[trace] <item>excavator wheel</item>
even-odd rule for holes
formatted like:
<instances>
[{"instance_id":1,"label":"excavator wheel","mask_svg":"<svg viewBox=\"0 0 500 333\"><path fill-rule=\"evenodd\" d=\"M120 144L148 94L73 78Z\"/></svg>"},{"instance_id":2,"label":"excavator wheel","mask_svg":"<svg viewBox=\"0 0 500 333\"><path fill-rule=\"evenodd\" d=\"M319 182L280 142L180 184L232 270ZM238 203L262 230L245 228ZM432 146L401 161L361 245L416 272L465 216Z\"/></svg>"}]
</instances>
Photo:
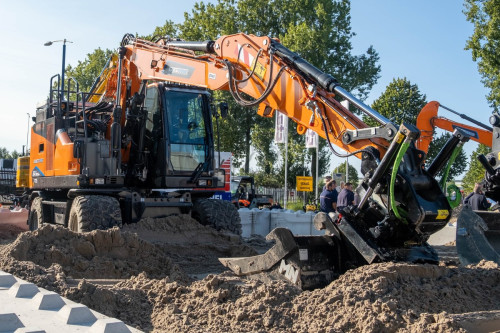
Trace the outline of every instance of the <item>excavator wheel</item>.
<instances>
[{"instance_id":1,"label":"excavator wheel","mask_svg":"<svg viewBox=\"0 0 500 333\"><path fill-rule=\"evenodd\" d=\"M29 229L32 231L36 230L41 227L43 223L42 204L42 199L41 197L37 197L32 201L29 214Z\"/></svg>"},{"instance_id":2,"label":"excavator wheel","mask_svg":"<svg viewBox=\"0 0 500 333\"><path fill-rule=\"evenodd\" d=\"M103 230L111 228L115 226L121 227L122 225L121 212L118 200L112 197L97 195L87 195L83 196L77 196L73 201L69 216L68 227L71 230L78 233L91 231L98 229Z\"/></svg>"},{"instance_id":3,"label":"excavator wheel","mask_svg":"<svg viewBox=\"0 0 500 333\"><path fill-rule=\"evenodd\" d=\"M241 220L238 212L235 206L229 201L206 199L200 199L195 202L193 209L192 216L203 225L209 226L217 230L225 230L240 236L242 232L241 227Z\"/></svg>"}]
</instances>

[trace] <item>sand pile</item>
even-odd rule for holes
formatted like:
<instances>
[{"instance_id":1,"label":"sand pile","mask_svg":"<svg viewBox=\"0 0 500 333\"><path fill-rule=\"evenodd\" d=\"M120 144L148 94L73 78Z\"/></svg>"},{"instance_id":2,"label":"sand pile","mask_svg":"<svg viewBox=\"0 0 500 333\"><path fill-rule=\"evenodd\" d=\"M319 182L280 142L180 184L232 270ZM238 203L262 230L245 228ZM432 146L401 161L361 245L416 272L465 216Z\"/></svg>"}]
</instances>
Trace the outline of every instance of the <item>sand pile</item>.
<instances>
[{"instance_id":1,"label":"sand pile","mask_svg":"<svg viewBox=\"0 0 500 333\"><path fill-rule=\"evenodd\" d=\"M0 252L0 257L4 260L31 262L47 269L53 266L60 266L63 273L72 278L96 278L100 279L127 278L145 271L150 277L162 277L171 275L178 279L186 279L186 277L161 250L152 244L140 239L134 234L121 231L117 228L104 231L98 230L83 234L77 234L67 229L50 225L47 225L33 232L27 232L22 234L11 244L4 247ZM2 269L10 271L7 262Z\"/></svg>"},{"instance_id":2,"label":"sand pile","mask_svg":"<svg viewBox=\"0 0 500 333\"><path fill-rule=\"evenodd\" d=\"M117 293L142 291L142 303L151 308L151 326L145 329L161 332L167 331L188 332L387 332L455 332L460 330L453 314L500 310L500 268L491 262L483 262L476 266L461 268L451 268L440 266L385 263L362 267L349 272L325 288L309 292L303 292L281 281L263 282L238 278L228 273L207 276L204 280L185 285L169 279L151 280L143 274L115 285L111 291Z\"/></svg>"},{"instance_id":3,"label":"sand pile","mask_svg":"<svg viewBox=\"0 0 500 333\"><path fill-rule=\"evenodd\" d=\"M349 271L323 289L304 292L282 281L260 281L237 277L215 265L219 256L250 255L256 252L234 235L220 233L203 226L186 216L155 219L146 219L135 225L126 226L122 231L115 229L78 235L62 228L46 226L35 232L24 232L9 244L0 246L0 268L39 285L145 331L164 332L439 332L463 332L459 322L460 318L477 318L477 313L495 315L500 319L500 268L494 263L486 262L467 267L420 265L388 263L376 264ZM100 284L95 278L122 279L113 285ZM198 281L188 277L187 273L201 274ZM245 243L262 245L258 239Z\"/></svg>"},{"instance_id":4,"label":"sand pile","mask_svg":"<svg viewBox=\"0 0 500 333\"><path fill-rule=\"evenodd\" d=\"M210 227L202 225L188 215L181 215L157 219L147 218L143 219L137 223L124 226L123 231L134 233L140 238L156 245L186 273L194 275L206 275L206 273L218 273L224 271L225 267L217 259L221 257L237 257L257 255L257 252L253 248L244 244L239 236L230 233L217 231Z\"/></svg>"}]
</instances>

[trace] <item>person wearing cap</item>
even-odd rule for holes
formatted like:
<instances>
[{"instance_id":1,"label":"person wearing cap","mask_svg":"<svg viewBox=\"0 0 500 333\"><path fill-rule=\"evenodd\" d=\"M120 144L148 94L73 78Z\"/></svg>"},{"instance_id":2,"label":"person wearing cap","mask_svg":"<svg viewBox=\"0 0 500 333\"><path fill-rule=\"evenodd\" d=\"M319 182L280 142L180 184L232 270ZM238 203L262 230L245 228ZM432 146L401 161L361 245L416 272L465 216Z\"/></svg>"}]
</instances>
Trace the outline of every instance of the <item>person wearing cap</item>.
<instances>
[{"instance_id":1,"label":"person wearing cap","mask_svg":"<svg viewBox=\"0 0 500 333\"><path fill-rule=\"evenodd\" d=\"M337 203L337 198L338 194L335 188L336 184L336 180L330 180L325 186L325 188L321 194L320 197L320 210L323 212L327 213L334 212L336 211Z\"/></svg>"}]
</instances>

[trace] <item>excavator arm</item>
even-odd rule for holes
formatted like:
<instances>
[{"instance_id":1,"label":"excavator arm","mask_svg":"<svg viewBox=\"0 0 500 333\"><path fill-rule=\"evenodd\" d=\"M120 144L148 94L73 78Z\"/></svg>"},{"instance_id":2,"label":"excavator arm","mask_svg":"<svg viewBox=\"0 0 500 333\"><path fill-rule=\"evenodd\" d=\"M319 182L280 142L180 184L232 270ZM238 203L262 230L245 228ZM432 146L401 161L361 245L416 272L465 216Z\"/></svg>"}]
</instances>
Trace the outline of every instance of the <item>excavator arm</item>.
<instances>
[{"instance_id":1,"label":"excavator arm","mask_svg":"<svg viewBox=\"0 0 500 333\"><path fill-rule=\"evenodd\" d=\"M481 123L465 115L456 112L447 108L436 101L431 101L424 106L417 117L416 125L421 132L420 138L417 142L417 147L427 153L431 141L433 140L435 128L439 128L451 133L458 128L467 134L470 138L472 140L487 146L491 148L492 144L492 128L489 126ZM483 128L480 128L454 121L438 115L439 107L442 107L458 115L463 118Z\"/></svg>"},{"instance_id":2,"label":"excavator arm","mask_svg":"<svg viewBox=\"0 0 500 333\"><path fill-rule=\"evenodd\" d=\"M307 129L311 129L330 142L332 146L338 147L350 153L358 153L367 147L374 147L382 158L397 132L396 127L387 119L342 88L335 78L319 70L271 38L240 34L220 37L217 41L196 42L168 41L162 43L155 43L133 38L124 40L123 73L118 78L121 82L121 91L138 91L141 83L146 80L161 80L216 90L228 90L238 103L245 106L258 106L258 114L265 117L272 117L275 110L281 112L298 124L298 132L303 135ZM354 114L340 104L339 100L346 99L372 118L376 119L382 126L374 128L370 128ZM109 80L105 96L116 97L117 84L116 80ZM123 95L120 105L125 105L127 96ZM118 67L112 75L117 75Z\"/></svg>"}]
</instances>

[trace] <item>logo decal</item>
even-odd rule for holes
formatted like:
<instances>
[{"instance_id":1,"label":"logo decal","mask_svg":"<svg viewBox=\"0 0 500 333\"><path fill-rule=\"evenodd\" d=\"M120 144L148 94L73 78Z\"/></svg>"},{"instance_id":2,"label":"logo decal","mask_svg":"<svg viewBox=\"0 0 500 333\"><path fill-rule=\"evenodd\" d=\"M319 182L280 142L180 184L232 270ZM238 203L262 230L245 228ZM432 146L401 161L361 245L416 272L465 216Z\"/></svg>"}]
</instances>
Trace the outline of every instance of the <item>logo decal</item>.
<instances>
[{"instance_id":1,"label":"logo decal","mask_svg":"<svg viewBox=\"0 0 500 333\"><path fill-rule=\"evenodd\" d=\"M43 177L44 175L38 167L35 167L32 172L32 177Z\"/></svg>"}]
</instances>

